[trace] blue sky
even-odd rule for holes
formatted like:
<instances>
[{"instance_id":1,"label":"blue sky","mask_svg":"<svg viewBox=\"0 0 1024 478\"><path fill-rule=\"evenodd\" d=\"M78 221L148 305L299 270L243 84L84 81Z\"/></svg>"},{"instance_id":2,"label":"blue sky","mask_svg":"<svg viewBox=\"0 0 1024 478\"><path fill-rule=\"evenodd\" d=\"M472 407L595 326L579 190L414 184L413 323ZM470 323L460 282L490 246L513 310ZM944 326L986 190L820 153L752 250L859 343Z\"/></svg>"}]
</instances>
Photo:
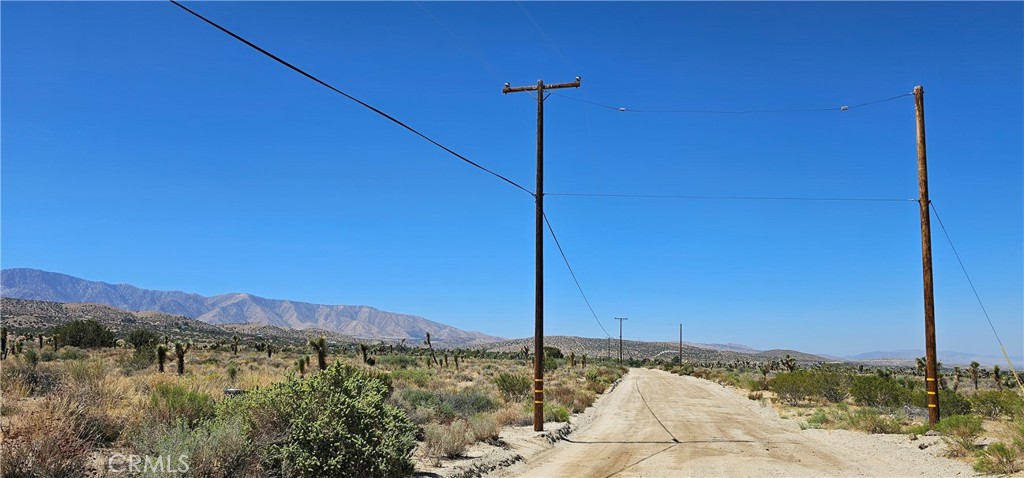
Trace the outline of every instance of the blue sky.
<instances>
[{"instance_id":1,"label":"blue sky","mask_svg":"<svg viewBox=\"0 0 1024 478\"><path fill-rule=\"evenodd\" d=\"M524 93L501 95L501 86L584 79L580 90L561 90L546 101L546 192L735 196L813 196L910 199L918 196L913 101L910 96L847 111L736 114L619 112L572 99L637 109L747 110L838 107L900 95L925 85L931 195L1010 353L1024 352L1024 96L1024 3L197 3L190 7L459 152L533 189L535 153L535 100ZM2 3L2 265L58 271L89 279L213 295L235 291L320 303L364 304L508 337L533 335L533 202L530 196L449 156L432 145L259 54L169 3ZM920 241L916 202L822 202L546 197L548 215L597 313L610 333L617 335L615 316L627 316L626 338L673 341L681 321L688 340L840 354L923 347ZM994 338L939 228L933 224L938 349L999 355ZM549 238L546 253L547 333L603 337Z\"/></svg>"}]
</instances>

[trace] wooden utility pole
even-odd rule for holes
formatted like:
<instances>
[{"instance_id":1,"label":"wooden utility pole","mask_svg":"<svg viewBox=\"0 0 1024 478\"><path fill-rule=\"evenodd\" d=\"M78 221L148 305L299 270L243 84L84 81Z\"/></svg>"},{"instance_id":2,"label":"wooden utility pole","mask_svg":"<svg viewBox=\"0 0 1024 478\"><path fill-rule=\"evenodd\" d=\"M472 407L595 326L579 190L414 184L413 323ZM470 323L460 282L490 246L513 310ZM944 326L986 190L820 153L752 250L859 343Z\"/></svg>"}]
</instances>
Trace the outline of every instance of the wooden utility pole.
<instances>
[{"instance_id":1,"label":"wooden utility pole","mask_svg":"<svg viewBox=\"0 0 1024 478\"><path fill-rule=\"evenodd\" d=\"M577 76L574 82L548 85L544 84L543 80L538 80L536 86L511 87L507 82L502 89L503 94L527 91L536 91L537 107L537 170L535 198L536 207L535 228L535 258L536 268L535 291L535 346L534 375L534 393L533 422L535 431L543 431L543 293L543 229L544 221L543 198L543 127L545 90L564 88L579 88L581 78Z\"/></svg>"},{"instance_id":2,"label":"wooden utility pole","mask_svg":"<svg viewBox=\"0 0 1024 478\"><path fill-rule=\"evenodd\" d=\"M622 332L622 327L623 321L628 320L628 318L623 318L618 317L614 318L620 322L620 326L619 349L619 365L623 364L622 363L623 356L622 337L623 337Z\"/></svg>"},{"instance_id":3,"label":"wooden utility pole","mask_svg":"<svg viewBox=\"0 0 1024 478\"><path fill-rule=\"evenodd\" d=\"M683 361L683 327L681 323L679 325L679 364L682 365Z\"/></svg>"},{"instance_id":4,"label":"wooden utility pole","mask_svg":"<svg viewBox=\"0 0 1024 478\"><path fill-rule=\"evenodd\" d=\"M934 297L933 284L930 215L930 205L928 184L924 114L924 91L921 85L914 88L919 183L920 199L919 197L922 244L925 331L926 349L926 386L928 401L929 423L933 425L938 423L940 415L938 392L938 377L935 335Z\"/></svg>"}]
</instances>

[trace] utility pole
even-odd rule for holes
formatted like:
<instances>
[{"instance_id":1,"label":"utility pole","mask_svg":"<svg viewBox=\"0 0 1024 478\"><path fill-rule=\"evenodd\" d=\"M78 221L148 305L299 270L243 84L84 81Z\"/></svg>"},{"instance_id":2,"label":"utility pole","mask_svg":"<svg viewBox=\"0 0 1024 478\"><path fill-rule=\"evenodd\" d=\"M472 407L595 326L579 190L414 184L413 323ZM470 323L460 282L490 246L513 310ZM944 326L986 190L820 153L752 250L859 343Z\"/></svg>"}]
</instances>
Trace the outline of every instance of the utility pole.
<instances>
[{"instance_id":1,"label":"utility pole","mask_svg":"<svg viewBox=\"0 0 1024 478\"><path fill-rule=\"evenodd\" d=\"M623 321L628 320L628 318L623 318L618 317L614 318L620 322L620 326L619 349L619 365L621 365L623 357L622 338L622 327Z\"/></svg>"},{"instance_id":2,"label":"utility pole","mask_svg":"<svg viewBox=\"0 0 1024 478\"><path fill-rule=\"evenodd\" d=\"M682 365L683 361L683 327L681 323L679 325L679 364Z\"/></svg>"},{"instance_id":3,"label":"utility pole","mask_svg":"<svg viewBox=\"0 0 1024 478\"><path fill-rule=\"evenodd\" d=\"M533 422L535 431L543 431L543 294L543 226L544 222L543 201L543 109L545 97L545 90L564 88L578 88L580 84L580 77L576 77L575 82L547 85L542 80L538 80L535 86L512 87L506 82L503 88L503 94L527 91L536 91L537 107L537 170L535 198L536 208L535 228L536 232L535 258L536 266L535 293L535 342L534 379L534 393Z\"/></svg>"},{"instance_id":4,"label":"utility pole","mask_svg":"<svg viewBox=\"0 0 1024 478\"><path fill-rule=\"evenodd\" d=\"M933 425L938 423L940 414L939 409L935 331L934 302L930 220L930 204L928 184L924 114L924 90L922 86L915 86L914 91L918 166L920 199L919 197L921 227L925 326L926 354L926 386L928 401L929 423Z\"/></svg>"}]
</instances>

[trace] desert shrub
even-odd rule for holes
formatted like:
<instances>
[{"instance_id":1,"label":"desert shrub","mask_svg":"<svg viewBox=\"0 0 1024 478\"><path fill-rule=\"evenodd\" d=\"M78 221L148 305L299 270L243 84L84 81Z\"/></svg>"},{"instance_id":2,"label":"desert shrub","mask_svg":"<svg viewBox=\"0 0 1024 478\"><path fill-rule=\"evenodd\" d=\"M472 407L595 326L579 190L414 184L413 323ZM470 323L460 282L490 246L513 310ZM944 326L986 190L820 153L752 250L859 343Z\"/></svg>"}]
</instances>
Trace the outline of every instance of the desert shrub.
<instances>
[{"instance_id":1,"label":"desert shrub","mask_svg":"<svg viewBox=\"0 0 1024 478\"><path fill-rule=\"evenodd\" d=\"M114 347L116 340L116 335L109 329L98 322L90 319L91 320L77 320L56 326L53 330L53 336L59 345L69 345L84 348L107 347Z\"/></svg>"},{"instance_id":2,"label":"desert shrub","mask_svg":"<svg viewBox=\"0 0 1024 478\"><path fill-rule=\"evenodd\" d=\"M441 457L454 458L462 455L470 444L474 442L474 437L469 425L465 420L459 419L447 425L439 424L430 424L424 429L425 448L428 455L434 457Z\"/></svg>"},{"instance_id":3,"label":"desert shrub","mask_svg":"<svg viewBox=\"0 0 1024 478\"><path fill-rule=\"evenodd\" d=\"M159 341L160 337L155 333L146 329L134 329L128 333L125 339L125 342L130 344L136 349L148 346L154 346Z\"/></svg>"},{"instance_id":4,"label":"desert shrub","mask_svg":"<svg viewBox=\"0 0 1024 478\"><path fill-rule=\"evenodd\" d=\"M544 418L544 422L568 422L571 416L569 409L564 406L547 401L543 404Z\"/></svg>"},{"instance_id":5,"label":"desert shrub","mask_svg":"<svg viewBox=\"0 0 1024 478\"><path fill-rule=\"evenodd\" d=\"M40 362L40 355L36 349L29 348L25 353L24 357L26 364L33 368Z\"/></svg>"},{"instance_id":6,"label":"desert shrub","mask_svg":"<svg viewBox=\"0 0 1024 478\"><path fill-rule=\"evenodd\" d=\"M87 440L80 438L73 426L65 421L51 417L46 417L28 426L12 429L0 443L0 467L3 471L3 476L11 478L59 477L86 476L91 448Z\"/></svg>"},{"instance_id":7,"label":"desert shrub","mask_svg":"<svg viewBox=\"0 0 1024 478\"><path fill-rule=\"evenodd\" d=\"M449 405L456 416L466 417L474 415L481 412L490 412L498 409L498 403L489 395L485 391L475 388L467 388L451 394L445 393L441 394L441 399Z\"/></svg>"},{"instance_id":8,"label":"desert shrub","mask_svg":"<svg viewBox=\"0 0 1024 478\"><path fill-rule=\"evenodd\" d=\"M813 377L817 384L818 389L817 392L821 397L832 403L837 403L842 402L849 396L851 384L853 379L852 375L847 371L829 368L813 371Z\"/></svg>"},{"instance_id":9,"label":"desert shrub","mask_svg":"<svg viewBox=\"0 0 1024 478\"><path fill-rule=\"evenodd\" d=\"M62 347L59 352L59 358L66 361L81 360L87 358L87 356L85 352L75 347Z\"/></svg>"},{"instance_id":10,"label":"desert shrub","mask_svg":"<svg viewBox=\"0 0 1024 478\"><path fill-rule=\"evenodd\" d=\"M803 371L781 373L769 381L769 389L777 394L780 399L784 400L793 405L795 405L807 397L817 394L818 388L813 376L809 372Z\"/></svg>"},{"instance_id":11,"label":"desert shrub","mask_svg":"<svg viewBox=\"0 0 1024 478\"><path fill-rule=\"evenodd\" d=\"M8 361L0 370L0 386L7 395L12 388L23 387L29 396L45 396L57 389L62 380L62 375L58 370L47 364L31 367L26 364L13 361Z\"/></svg>"},{"instance_id":12,"label":"desert shrub","mask_svg":"<svg viewBox=\"0 0 1024 478\"><path fill-rule=\"evenodd\" d=\"M214 416L215 411L213 398L205 393L187 388L180 385L168 383L162 383L157 385L150 398L150 407L151 417L160 423L169 424L174 424L181 421L192 429L199 423Z\"/></svg>"},{"instance_id":13,"label":"desert shrub","mask_svg":"<svg viewBox=\"0 0 1024 478\"><path fill-rule=\"evenodd\" d=\"M968 399L974 412L989 418L997 419L1006 416L1012 420L1024 416L1024 397L1022 397L1012 390L983 390L976 393ZM942 406L946 406L943 402Z\"/></svg>"},{"instance_id":14,"label":"desert shrub","mask_svg":"<svg viewBox=\"0 0 1024 478\"><path fill-rule=\"evenodd\" d=\"M384 355L376 358L376 363L392 369L405 369L418 367L418 362L415 357L408 355Z\"/></svg>"},{"instance_id":15,"label":"desert shrub","mask_svg":"<svg viewBox=\"0 0 1024 478\"><path fill-rule=\"evenodd\" d=\"M430 370L422 368L401 368L390 372L394 380L399 380L411 383L421 387L426 386L432 376L432 374Z\"/></svg>"},{"instance_id":16,"label":"desert shrub","mask_svg":"<svg viewBox=\"0 0 1024 478\"><path fill-rule=\"evenodd\" d=\"M977 459L973 465L974 470L983 473L992 474L1009 475L1024 470L1024 466L1021 465L1021 457L1024 451L1016 447L999 442L994 442L986 447L984 450L979 450L976 454Z\"/></svg>"},{"instance_id":17,"label":"desert shrub","mask_svg":"<svg viewBox=\"0 0 1024 478\"><path fill-rule=\"evenodd\" d=\"M871 407L893 408L902 406L908 402L910 398L909 391L895 381L875 375L853 377L850 393L859 404Z\"/></svg>"},{"instance_id":18,"label":"desert shrub","mask_svg":"<svg viewBox=\"0 0 1024 478\"><path fill-rule=\"evenodd\" d=\"M748 399L756 401L762 400L764 395L762 391L753 391L749 393L748 392L747 397Z\"/></svg>"},{"instance_id":19,"label":"desert shrub","mask_svg":"<svg viewBox=\"0 0 1024 478\"><path fill-rule=\"evenodd\" d=\"M528 396L532 380L526 374L520 374L503 372L499 372L494 379L495 384L506 400L510 401L520 399Z\"/></svg>"},{"instance_id":20,"label":"desert shrub","mask_svg":"<svg viewBox=\"0 0 1024 478\"><path fill-rule=\"evenodd\" d=\"M966 415L972 413L972 403L966 396L948 389L939 390L940 419L946 418L955 415ZM910 403L916 407L927 409L928 400L926 391L922 389L908 392L911 398Z\"/></svg>"},{"instance_id":21,"label":"desert shrub","mask_svg":"<svg viewBox=\"0 0 1024 478\"><path fill-rule=\"evenodd\" d=\"M949 447L947 454L954 457L966 456L974 451L975 447L975 442L983 430L982 421L981 417L970 415L954 415L940 421L935 428L942 433L943 439Z\"/></svg>"},{"instance_id":22,"label":"desert shrub","mask_svg":"<svg viewBox=\"0 0 1024 478\"><path fill-rule=\"evenodd\" d=\"M852 428L874 434L894 434L901 433L902 428L899 422L893 418L882 414L877 409L866 408L858 410L849 416L848 420Z\"/></svg>"},{"instance_id":23,"label":"desert shrub","mask_svg":"<svg viewBox=\"0 0 1024 478\"><path fill-rule=\"evenodd\" d=\"M517 405L509 404L498 410L495 414L495 418L498 423L503 426L524 426L532 424L532 409L528 411Z\"/></svg>"},{"instance_id":24,"label":"desert shrub","mask_svg":"<svg viewBox=\"0 0 1024 478\"><path fill-rule=\"evenodd\" d=\"M177 461L181 456L189 466L189 475L213 478L254 475L257 464L253 451L243 434L239 432L243 426L237 417L224 419L207 420L194 429L182 421L172 424L160 424L139 433L131 442L133 452L142 455L171 457L173 467L179 466ZM143 472L140 476L167 476L164 472Z\"/></svg>"},{"instance_id":25,"label":"desert shrub","mask_svg":"<svg viewBox=\"0 0 1024 478\"><path fill-rule=\"evenodd\" d=\"M414 468L409 458L415 446L414 427L404 412L385 402L393 391L388 374L371 372L336 362L322 371L302 381L293 377L268 388L249 392L239 397L226 400L218 407L218 418L237 417L250 444L259 455L261 465L269 475L292 474L303 476L353 476L402 477L410 475Z\"/></svg>"},{"instance_id":26,"label":"desert shrub","mask_svg":"<svg viewBox=\"0 0 1024 478\"><path fill-rule=\"evenodd\" d=\"M493 442L498 439L501 430L501 426L496 419L495 415L487 413L480 413L470 417L469 424L474 438L479 441L486 441Z\"/></svg>"},{"instance_id":27,"label":"desert shrub","mask_svg":"<svg viewBox=\"0 0 1024 478\"><path fill-rule=\"evenodd\" d=\"M806 422L809 428L825 428L833 422L824 411L819 410L806 420Z\"/></svg>"},{"instance_id":28,"label":"desert shrub","mask_svg":"<svg viewBox=\"0 0 1024 478\"><path fill-rule=\"evenodd\" d=\"M121 367L127 372L131 372L143 370L153 365L156 361L156 346L151 344L141 345L135 348L130 356L123 358L120 363Z\"/></svg>"}]
</instances>

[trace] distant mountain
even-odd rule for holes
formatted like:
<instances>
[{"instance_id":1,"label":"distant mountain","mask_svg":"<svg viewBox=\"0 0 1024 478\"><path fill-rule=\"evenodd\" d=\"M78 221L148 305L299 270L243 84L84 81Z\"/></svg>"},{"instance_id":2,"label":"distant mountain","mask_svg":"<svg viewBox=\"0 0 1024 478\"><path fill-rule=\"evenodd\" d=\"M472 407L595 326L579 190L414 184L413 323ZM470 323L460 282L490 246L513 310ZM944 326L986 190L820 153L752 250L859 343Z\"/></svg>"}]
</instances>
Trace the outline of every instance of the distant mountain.
<instances>
[{"instance_id":1,"label":"distant mountain","mask_svg":"<svg viewBox=\"0 0 1024 478\"><path fill-rule=\"evenodd\" d=\"M790 355L800 362L825 362L830 360L819 356L791 350L758 351L745 346L734 344L706 344L683 342L683 360L708 362L742 360L761 361L772 360ZM587 338L571 336L545 336L543 345L559 348L563 354L575 353L579 355L587 354L592 357L618 357L618 339ZM624 358L647 359L662 358L668 360L678 355L678 342L653 342L622 340ZM520 352L525 346L532 352L533 338L521 338L488 344L484 346L488 351L503 352Z\"/></svg>"},{"instance_id":2,"label":"distant mountain","mask_svg":"<svg viewBox=\"0 0 1024 478\"><path fill-rule=\"evenodd\" d=\"M264 298L242 293L231 293L209 297L178 291L159 291L143 289L127 284L111 284L82 279L68 275L31 269L7 269L0 272L0 297L71 303L95 303L135 311L154 311L189 317L211 324L256 324L295 329L320 329L358 338L390 340L422 340L429 332L434 343L441 347L469 346L502 340L479 332L466 331L417 316L387 312L369 306L327 305Z\"/></svg>"},{"instance_id":3,"label":"distant mountain","mask_svg":"<svg viewBox=\"0 0 1024 478\"><path fill-rule=\"evenodd\" d=\"M885 362L902 363L913 365L916 358L925 356L924 350L905 349L892 351L874 351L843 357L845 360L865 362ZM967 365L973 361L977 361L984 367L989 367L995 364L1003 366L1007 363L1003 356L974 354L954 351L937 351L938 361L947 366L958 365ZM1016 366L1020 367L1024 361L1024 357L1019 356L1015 357L1010 356Z\"/></svg>"}]
</instances>

